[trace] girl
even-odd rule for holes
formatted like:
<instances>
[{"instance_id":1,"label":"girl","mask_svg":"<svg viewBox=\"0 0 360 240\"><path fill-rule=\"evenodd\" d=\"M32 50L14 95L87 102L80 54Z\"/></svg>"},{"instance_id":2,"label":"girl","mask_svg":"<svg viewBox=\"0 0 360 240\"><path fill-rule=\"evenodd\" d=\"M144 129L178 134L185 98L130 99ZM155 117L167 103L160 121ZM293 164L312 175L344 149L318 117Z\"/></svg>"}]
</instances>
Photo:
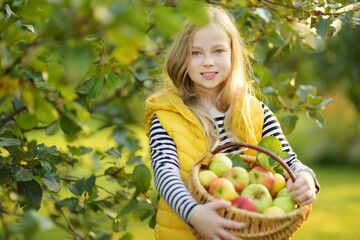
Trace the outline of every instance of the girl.
<instances>
[{"instance_id":1,"label":"girl","mask_svg":"<svg viewBox=\"0 0 360 240\"><path fill-rule=\"evenodd\" d=\"M150 138L150 145L155 185L161 196L157 218L157 224L155 230L156 239L174 240L194 239L191 229L194 228L207 239L238 239L225 230L228 228L242 229L248 223L240 223L225 219L217 214L216 210L230 206L230 202L220 200L202 205L198 204L191 196L185 185L189 173L195 161L205 153L217 146L234 141L240 141L257 144L263 136L276 136L282 143L283 151L289 152L291 156L286 159L287 163L296 174L296 182L289 180L287 184L287 190L293 194L296 201L306 204L310 204L315 200L318 187L313 171L301 163L293 152L282 132L279 123L269 108L252 96L252 91L249 79L251 69L244 45L238 31L233 16L221 7L209 5L207 9L209 17L209 24L203 27L197 27L187 22L183 31L175 40L169 51L165 64L166 86L159 92L148 98L146 102L145 116L147 123L147 133ZM255 155L255 151L243 149L228 149L227 152L245 152L245 154Z\"/></svg>"}]
</instances>

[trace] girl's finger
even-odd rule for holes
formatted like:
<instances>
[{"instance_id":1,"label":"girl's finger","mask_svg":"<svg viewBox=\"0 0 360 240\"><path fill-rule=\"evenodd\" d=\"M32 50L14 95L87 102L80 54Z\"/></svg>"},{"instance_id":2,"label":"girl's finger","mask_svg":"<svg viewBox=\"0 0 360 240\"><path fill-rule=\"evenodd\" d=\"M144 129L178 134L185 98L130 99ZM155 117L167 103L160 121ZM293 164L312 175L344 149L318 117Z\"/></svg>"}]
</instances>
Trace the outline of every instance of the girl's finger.
<instances>
[{"instance_id":1,"label":"girl's finger","mask_svg":"<svg viewBox=\"0 0 360 240\"><path fill-rule=\"evenodd\" d=\"M226 230L222 228L223 229L219 230L219 236L222 238L220 239L233 240L238 240L238 238Z\"/></svg>"},{"instance_id":2,"label":"girl's finger","mask_svg":"<svg viewBox=\"0 0 360 240\"><path fill-rule=\"evenodd\" d=\"M242 222L237 222L232 220L224 219L225 220L221 221L221 227L228 228L238 229L242 229L246 227L246 224Z\"/></svg>"}]
</instances>

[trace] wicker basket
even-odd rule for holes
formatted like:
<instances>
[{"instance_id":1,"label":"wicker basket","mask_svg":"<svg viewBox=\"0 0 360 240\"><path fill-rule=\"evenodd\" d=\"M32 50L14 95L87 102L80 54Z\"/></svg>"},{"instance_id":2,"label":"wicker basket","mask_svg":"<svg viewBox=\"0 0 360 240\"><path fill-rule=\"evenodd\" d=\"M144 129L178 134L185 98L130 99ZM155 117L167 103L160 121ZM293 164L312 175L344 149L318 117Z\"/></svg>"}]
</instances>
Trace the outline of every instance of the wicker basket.
<instances>
[{"instance_id":1,"label":"wicker basket","mask_svg":"<svg viewBox=\"0 0 360 240\"><path fill-rule=\"evenodd\" d=\"M279 215L266 215L259 213L247 211L232 206L228 208L219 210L219 214L225 218L240 222L243 222L247 224L246 228L240 230L234 229L230 229L227 231L240 238L246 240L251 240L258 239L265 240L272 239L276 240L285 239L289 239L307 218L311 210L311 204L309 205L299 205L294 211ZM207 153L200 159L193 166L187 181L187 186L192 196L201 204L216 200L213 196L209 194L205 188L200 183L198 176L200 170L208 165L213 156L217 153L225 149L233 147L247 147L265 153L277 161L283 166L285 170L283 175L288 179L289 177L294 180L294 175L290 169L279 157L265 149L260 147L245 143L230 143L214 149L214 151ZM243 160L248 163L250 168L258 165L255 157L244 155L242 155ZM196 230L192 230L197 239L203 239L201 235Z\"/></svg>"}]
</instances>

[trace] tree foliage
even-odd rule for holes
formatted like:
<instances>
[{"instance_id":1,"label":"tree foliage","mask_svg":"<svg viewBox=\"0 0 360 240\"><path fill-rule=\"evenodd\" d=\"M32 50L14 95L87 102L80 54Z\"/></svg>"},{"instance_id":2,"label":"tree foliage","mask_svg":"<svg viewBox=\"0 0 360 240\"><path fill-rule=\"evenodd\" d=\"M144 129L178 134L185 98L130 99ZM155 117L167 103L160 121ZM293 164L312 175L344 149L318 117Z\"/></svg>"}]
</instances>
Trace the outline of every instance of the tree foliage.
<instances>
[{"instance_id":1,"label":"tree foliage","mask_svg":"<svg viewBox=\"0 0 360 240\"><path fill-rule=\"evenodd\" d=\"M164 53L174 35L180 32L184 18L198 25L207 24L203 1L187 0L150 1L144 0L114 1L60 0L14 1L6 0L0 2L0 162L0 215L3 239L31 238L36 231L50 229L55 223L78 239L111 239L114 232L124 232L122 239L131 239L131 233L125 233L130 216L135 223L146 221L154 228L157 198L151 186L151 172L148 166L149 159L143 159L139 152L141 146L137 138L127 125L135 123L141 125L143 118L132 110L131 99L142 98L144 91L154 89L160 76ZM263 0L239 1L206 1L222 5L235 14L242 35L248 44L249 54L253 60L254 76L259 92L269 100L268 105L277 113L286 133L291 132L296 125L298 113L305 112L321 126L326 122L321 112L332 100L318 95L314 86L296 84L296 72L284 72L276 66L277 59L291 52L295 43L309 50L316 50L319 39L327 39L336 33L344 22L353 26L360 24L359 13L360 6L357 1ZM86 146L74 146L70 143L79 137L86 138L101 128L110 128L116 145L103 152ZM35 130L44 131L47 135L64 134L68 142L67 149L51 146L26 137L26 133ZM84 177L77 177L76 172L82 168L81 159L88 155L99 161L104 170L100 175L94 174ZM112 222L112 233L99 227L99 217L104 215ZM53 206L53 211L46 217L37 212L44 204ZM101 126L92 130L89 121L95 118L101 118ZM109 185L116 185L113 192L97 182L104 177ZM70 191L71 196L63 197L64 187ZM100 161L107 157L114 159L110 164ZM14 224L13 219L20 223Z\"/></svg>"}]
</instances>

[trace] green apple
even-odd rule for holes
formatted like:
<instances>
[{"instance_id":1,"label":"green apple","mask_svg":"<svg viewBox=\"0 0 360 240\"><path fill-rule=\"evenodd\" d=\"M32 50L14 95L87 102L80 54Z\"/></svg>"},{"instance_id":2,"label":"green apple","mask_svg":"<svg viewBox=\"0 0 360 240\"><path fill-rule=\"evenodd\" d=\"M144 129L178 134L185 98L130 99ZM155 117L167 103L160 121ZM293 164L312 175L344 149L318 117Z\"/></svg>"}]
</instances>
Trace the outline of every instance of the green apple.
<instances>
[{"instance_id":1,"label":"green apple","mask_svg":"<svg viewBox=\"0 0 360 240\"><path fill-rule=\"evenodd\" d=\"M259 166L253 168L249 171L250 183L250 184L254 184L254 183L263 185L270 191L274 185L275 182L273 173L266 169Z\"/></svg>"},{"instance_id":2,"label":"green apple","mask_svg":"<svg viewBox=\"0 0 360 240\"><path fill-rule=\"evenodd\" d=\"M232 168L232 162L229 157L222 153L218 153L214 155L209 166L209 170L210 170L215 173L218 177L222 177L225 172Z\"/></svg>"},{"instance_id":3,"label":"green apple","mask_svg":"<svg viewBox=\"0 0 360 240\"><path fill-rule=\"evenodd\" d=\"M212 181L209 188L209 193L215 197L216 198L225 200L230 201L237 197L237 192L236 192L234 187L231 182L227 179L223 178L217 178Z\"/></svg>"},{"instance_id":4,"label":"green apple","mask_svg":"<svg viewBox=\"0 0 360 240\"><path fill-rule=\"evenodd\" d=\"M225 178L231 181L234 186L236 191L238 192L245 188L249 183L249 175L246 169L241 167L240 167L237 166L230 169L224 173L223 178Z\"/></svg>"},{"instance_id":5,"label":"green apple","mask_svg":"<svg viewBox=\"0 0 360 240\"><path fill-rule=\"evenodd\" d=\"M204 170L199 172L199 179L201 184L206 188L208 188L213 180L218 178L216 174L213 172L209 170Z\"/></svg>"},{"instance_id":6,"label":"green apple","mask_svg":"<svg viewBox=\"0 0 360 240\"><path fill-rule=\"evenodd\" d=\"M282 208L286 213L291 211L295 209L295 201L288 197L276 197L273 202L273 206L276 206Z\"/></svg>"},{"instance_id":7,"label":"green apple","mask_svg":"<svg viewBox=\"0 0 360 240\"><path fill-rule=\"evenodd\" d=\"M246 196L251 198L254 200L257 210L257 212L261 213L272 205L272 198L268 190L264 185L260 184L251 184L246 187L243 190L241 194L242 196Z\"/></svg>"},{"instance_id":8,"label":"green apple","mask_svg":"<svg viewBox=\"0 0 360 240\"><path fill-rule=\"evenodd\" d=\"M283 214L286 212L281 208L276 206L272 206L268 208L263 211L263 214L268 215L278 215Z\"/></svg>"},{"instance_id":9,"label":"green apple","mask_svg":"<svg viewBox=\"0 0 360 240\"><path fill-rule=\"evenodd\" d=\"M294 199L292 194L291 192L287 192L287 191L285 187L281 189L280 189L277 194L276 197L276 198L281 197L288 197L293 200Z\"/></svg>"}]
</instances>

